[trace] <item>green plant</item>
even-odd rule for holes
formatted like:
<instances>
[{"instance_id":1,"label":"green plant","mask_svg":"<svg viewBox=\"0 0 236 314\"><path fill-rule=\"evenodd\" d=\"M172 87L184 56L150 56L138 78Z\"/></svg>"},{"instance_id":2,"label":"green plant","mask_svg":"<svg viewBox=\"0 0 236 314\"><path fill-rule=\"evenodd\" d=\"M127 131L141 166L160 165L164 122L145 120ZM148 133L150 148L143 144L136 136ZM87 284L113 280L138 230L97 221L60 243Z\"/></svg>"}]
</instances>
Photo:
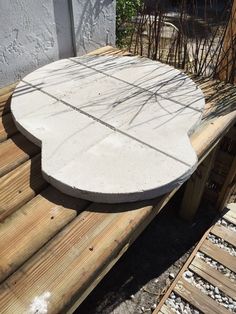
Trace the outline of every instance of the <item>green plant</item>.
<instances>
[{"instance_id":1,"label":"green plant","mask_svg":"<svg viewBox=\"0 0 236 314\"><path fill-rule=\"evenodd\" d=\"M123 46L125 42L125 40L131 33L133 29L132 20L132 18L136 16L139 8L141 4L142 0L117 0L116 15L116 41L118 46Z\"/></svg>"}]
</instances>

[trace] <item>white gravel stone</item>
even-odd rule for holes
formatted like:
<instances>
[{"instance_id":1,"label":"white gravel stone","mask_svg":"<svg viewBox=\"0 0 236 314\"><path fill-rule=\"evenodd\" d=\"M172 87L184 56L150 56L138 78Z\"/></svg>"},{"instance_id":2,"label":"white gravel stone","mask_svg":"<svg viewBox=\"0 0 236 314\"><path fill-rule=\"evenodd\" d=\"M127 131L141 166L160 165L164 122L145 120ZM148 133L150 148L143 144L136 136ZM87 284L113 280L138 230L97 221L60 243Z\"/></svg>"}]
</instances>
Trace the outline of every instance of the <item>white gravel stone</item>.
<instances>
[{"instance_id":1,"label":"white gravel stone","mask_svg":"<svg viewBox=\"0 0 236 314\"><path fill-rule=\"evenodd\" d=\"M156 309L157 305L155 302L151 307L151 310L154 311Z\"/></svg>"},{"instance_id":2,"label":"white gravel stone","mask_svg":"<svg viewBox=\"0 0 236 314\"><path fill-rule=\"evenodd\" d=\"M221 248L228 252L230 255L235 256L236 256L236 248L232 245L220 238L212 234L209 234L208 237L209 240L216 245ZM209 258L206 258L206 261L209 261Z\"/></svg>"},{"instance_id":3,"label":"white gravel stone","mask_svg":"<svg viewBox=\"0 0 236 314\"><path fill-rule=\"evenodd\" d=\"M170 273L169 276L169 278L173 280L175 278L175 274L174 273Z\"/></svg>"},{"instance_id":4,"label":"white gravel stone","mask_svg":"<svg viewBox=\"0 0 236 314\"><path fill-rule=\"evenodd\" d=\"M236 232L236 225L230 222L223 218L219 220L217 224L222 225L235 232Z\"/></svg>"},{"instance_id":5,"label":"white gravel stone","mask_svg":"<svg viewBox=\"0 0 236 314\"><path fill-rule=\"evenodd\" d=\"M188 271L185 272L185 276L188 278L190 278L194 275L193 274L192 272L188 270Z\"/></svg>"},{"instance_id":6,"label":"white gravel stone","mask_svg":"<svg viewBox=\"0 0 236 314\"><path fill-rule=\"evenodd\" d=\"M170 296L166 301L165 303L176 313L183 314L193 314L191 313L198 314L202 314L202 312L195 308L195 307L188 303L179 296L177 296L173 291Z\"/></svg>"},{"instance_id":7,"label":"white gravel stone","mask_svg":"<svg viewBox=\"0 0 236 314\"><path fill-rule=\"evenodd\" d=\"M185 276L184 275L185 280L186 280L199 289L204 293L210 297L215 300L220 304L227 308L231 311L236 311L236 308L235 301L230 298L225 294L217 287L214 286L195 274L192 277L188 278Z\"/></svg>"}]
</instances>

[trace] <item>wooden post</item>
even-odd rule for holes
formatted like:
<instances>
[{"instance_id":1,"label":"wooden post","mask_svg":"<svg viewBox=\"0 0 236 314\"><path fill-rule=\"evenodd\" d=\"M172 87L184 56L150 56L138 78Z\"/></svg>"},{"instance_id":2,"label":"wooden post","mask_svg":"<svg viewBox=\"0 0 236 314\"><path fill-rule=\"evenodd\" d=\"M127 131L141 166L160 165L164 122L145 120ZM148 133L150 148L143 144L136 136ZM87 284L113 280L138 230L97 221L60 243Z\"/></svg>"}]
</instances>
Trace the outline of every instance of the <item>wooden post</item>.
<instances>
[{"instance_id":1,"label":"wooden post","mask_svg":"<svg viewBox=\"0 0 236 314\"><path fill-rule=\"evenodd\" d=\"M236 30L236 0L233 0L232 9L227 28L224 39L222 55L220 63L218 67L218 76L220 80L232 83L232 84L236 84Z\"/></svg>"},{"instance_id":2,"label":"wooden post","mask_svg":"<svg viewBox=\"0 0 236 314\"><path fill-rule=\"evenodd\" d=\"M190 221L193 219L196 212L200 204L206 183L209 177L210 172L214 161L215 153L217 148L216 146L202 162L198 167L187 183L181 205L180 214L181 218Z\"/></svg>"},{"instance_id":3,"label":"wooden post","mask_svg":"<svg viewBox=\"0 0 236 314\"><path fill-rule=\"evenodd\" d=\"M224 207L230 196L232 191L235 189L236 183L236 155L234 155L234 157L229 168L229 169L228 173L226 177L219 193L216 205L216 209L220 211L224 209ZM235 138L236 132L236 126L234 126L227 135L233 140L234 144L235 146L236 137ZM234 149L236 149L236 148L234 145Z\"/></svg>"}]
</instances>

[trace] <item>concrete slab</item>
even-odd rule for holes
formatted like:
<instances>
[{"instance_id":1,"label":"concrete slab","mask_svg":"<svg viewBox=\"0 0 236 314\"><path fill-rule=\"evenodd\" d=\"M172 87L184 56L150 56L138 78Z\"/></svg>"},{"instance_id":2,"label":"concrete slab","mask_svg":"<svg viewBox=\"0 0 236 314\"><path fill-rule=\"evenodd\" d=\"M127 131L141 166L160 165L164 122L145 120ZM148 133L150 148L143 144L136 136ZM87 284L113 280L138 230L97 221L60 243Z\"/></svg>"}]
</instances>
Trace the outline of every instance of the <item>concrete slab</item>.
<instances>
[{"instance_id":1,"label":"concrete slab","mask_svg":"<svg viewBox=\"0 0 236 314\"><path fill-rule=\"evenodd\" d=\"M153 198L165 193L186 181L196 168L197 158L188 137L200 120L205 103L203 93L189 77L177 70L167 65L147 59L135 57L85 56L58 61L34 71L21 81L14 92L11 105L12 112L18 129L35 144L42 146L42 169L45 179L64 193L93 201L110 203L129 202Z\"/></svg>"}]
</instances>

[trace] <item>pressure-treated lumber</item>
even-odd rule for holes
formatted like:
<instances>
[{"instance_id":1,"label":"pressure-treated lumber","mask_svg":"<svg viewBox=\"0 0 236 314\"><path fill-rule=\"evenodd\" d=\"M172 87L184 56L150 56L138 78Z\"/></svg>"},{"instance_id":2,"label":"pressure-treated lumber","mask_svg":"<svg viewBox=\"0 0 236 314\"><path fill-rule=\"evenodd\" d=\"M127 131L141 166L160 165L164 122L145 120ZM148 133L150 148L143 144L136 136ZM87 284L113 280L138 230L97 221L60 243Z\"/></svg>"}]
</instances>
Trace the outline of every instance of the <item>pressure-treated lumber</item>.
<instances>
[{"instance_id":1,"label":"pressure-treated lumber","mask_svg":"<svg viewBox=\"0 0 236 314\"><path fill-rule=\"evenodd\" d=\"M211 228L212 227L208 228L202 237L193 250L191 254L188 259L184 265L180 270L178 274L169 287L164 296L159 303L157 307L154 311L153 314L158 314L159 312L165 304L165 302L168 297L175 287L179 280L179 278L181 278L188 267L191 263L199 249L203 243L210 232Z\"/></svg>"},{"instance_id":2,"label":"pressure-treated lumber","mask_svg":"<svg viewBox=\"0 0 236 314\"><path fill-rule=\"evenodd\" d=\"M209 177L210 171L211 171L215 156L216 150L215 148L202 162L186 184L184 195L181 204L180 215L183 219L188 220L192 220L200 204L205 187L205 185Z\"/></svg>"},{"instance_id":3,"label":"pressure-treated lumber","mask_svg":"<svg viewBox=\"0 0 236 314\"><path fill-rule=\"evenodd\" d=\"M216 245L211 242L210 240L206 240L203 244L200 249L200 251L204 253L213 259L224 265L226 267L235 272L236 272L236 257L231 255L225 251L221 249Z\"/></svg>"},{"instance_id":4,"label":"pressure-treated lumber","mask_svg":"<svg viewBox=\"0 0 236 314\"><path fill-rule=\"evenodd\" d=\"M161 199L156 201L157 206L145 204L107 205L91 204L89 208L76 218L47 245L36 254L15 273L8 278L2 287L1 294L1 307L4 313L23 313L29 311L30 306L35 298L42 295L47 291L50 296L50 301L48 304L48 313L57 313L63 310L65 312L70 308L75 309L72 306L76 299L80 304L89 291L102 279L96 275L107 271L128 248L133 241L160 210L168 200L165 196ZM17 300L21 300L20 304Z\"/></svg>"},{"instance_id":5,"label":"pressure-treated lumber","mask_svg":"<svg viewBox=\"0 0 236 314\"><path fill-rule=\"evenodd\" d=\"M38 195L8 218L2 223L0 230L0 282L6 278L39 249L60 230L71 221L83 210L88 206L88 202L85 201L64 196L62 197L61 193L50 187Z\"/></svg>"},{"instance_id":6,"label":"pressure-treated lumber","mask_svg":"<svg viewBox=\"0 0 236 314\"><path fill-rule=\"evenodd\" d=\"M223 209L228 198L230 194L236 183L236 156L234 156L231 166L223 186L219 194L219 198L218 196L216 207L220 210L222 210Z\"/></svg>"},{"instance_id":7,"label":"pressure-treated lumber","mask_svg":"<svg viewBox=\"0 0 236 314\"><path fill-rule=\"evenodd\" d=\"M0 309L6 313L25 313L35 300L35 297L44 296L48 297L48 313L68 312L72 313L128 248L136 238L169 200L176 191L159 199L144 203L117 205L109 206L100 204L92 204L76 218L74 208L63 204L61 215L48 222L51 203L57 207L65 199L61 192L55 200L49 199L46 190L34 199L35 195L46 187L40 173L40 155L30 161L16 162L21 165L4 176L0 188L4 187L4 197L0 196L0 210L3 203L6 211L0 215L8 228L14 229L13 218L18 224L19 232L8 236L14 238L15 244L20 246L21 241L17 239L20 232L20 221L24 222L24 212L27 211L25 229L29 228L32 236L32 246L29 240L23 242L23 253L10 251L9 253L14 255L14 266L9 266L7 277L0 287ZM235 122L236 112L228 112L222 115L217 115L217 109L216 114L205 119L200 128L191 137L191 141L200 159L204 159L215 145L227 132ZM31 223L37 227L36 219L43 227L38 233L39 237L33 236L34 230L30 230ZM200 80L199 85L203 81L206 87L205 92L210 95L216 93L209 90L207 85L212 83L207 80ZM106 48L98 53L114 54L114 49ZM58 226L50 224L55 219L60 222ZM62 226L62 217L65 217L66 225ZM215 105L210 104L209 110L213 110ZM45 204L45 209L40 205ZM43 234L44 227L47 231ZM214 82L213 86L219 84ZM34 180L39 183L34 183L32 187ZM36 168L34 164L39 164Z\"/></svg>"},{"instance_id":8,"label":"pressure-treated lumber","mask_svg":"<svg viewBox=\"0 0 236 314\"><path fill-rule=\"evenodd\" d=\"M164 304L161 309L161 311L159 311L159 313L164 314L174 314L175 313L171 308Z\"/></svg>"},{"instance_id":9,"label":"pressure-treated lumber","mask_svg":"<svg viewBox=\"0 0 236 314\"><path fill-rule=\"evenodd\" d=\"M232 281L227 277L217 270L210 266L205 262L201 259L197 257L195 257L191 264L190 263L189 269L204 279L211 284L219 288L224 293L232 298L235 298L236 292L236 283Z\"/></svg>"},{"instance_id":10,"label":"pressure-treated lumber","mask_svg":"<svg viewBox=\"0 0 236 314\"><path fill-rule=\"evenodd\" d=\"M233 208L230 209L232 210L228 210L225 214L224 212L224 218L230 222L236 225L236 210Z\"/></svg>"},{"instance_id":11,"label":"pressure-treated lumber","mask_svg":"<svg viewBox=\"0 0 236 314\"><path fill-rule=\"evenodd\" d=\"M10 111L10 103L9 101L13 91L14 91L15 87L16 87L16 83L12 83L14 84L9 85L6 87L0 89L0 116L4 115L5 114Z\"/></svg>"},{"instance_id":12,"label":"pressure-treated lumber","mask_svg":"<svg viewBox=\"0 0 236 314\"><path fill-rule=\"evenodd\" d=\"M219 218L218 216L202 237L190 255L188 259L170 286L164 296L159 303L153 314L162 313L163 307L166 307L165 303L173 291L178 294L183 298L191 305L201 310L205 313L208 313L208 306L214 314L214 308L221 305L215 300L209 297L199 288L192 285L184 274L188 270L192 271L196 275L197 275L210 284L216 287L230 297L235 298L236 292L236 286L235 282L230 280L228 277L212 266L208 265L206 261L201 259L197 254L200 250L227 267L232 267L229 265L235 265L235 257L231 256L222 248L220 248L210 242L207 238L209 233L213 233L214 228L219 225ZM235 204L227 204L228 213L235 213ZM227 237L231 236L235 237L235 233L228 233ZM184 288L182 289L179 285L180 281ZM213 257L211 253L212 251L216 253ZM225 214L221 216L225 218ZM232 240L228 241L232 243Z\"/></svg>"},{"instance_id":13,"label":"pressure-treated lumber","mask_svg":"<svg viewBox=\"0 0 236 314\"><path fill-rule=\"evenodd\" d=\"M48 185L42 177L41 170L41 166L40 155L35 156L35 157L21 165L1 178L0 179L0 222L4 220L8 216L34 197L38 193Z\"/></svg>"},{"instance_id":14,"label":"pressure-treated lumber","mask_svg":"<svg viewBox=\"0 0 236 314\"><path fill-rule=\"evenodd\" d=\"M16 168L21 164L23 163L31 157L35 155L40 151L39 147L38 147L30 142L22 135L18 133L11 138L4 142L0 144L0 177L4 175L10 171Z\"/></svg>"},{"instance_id":15,"label":"pressure-treated lumber","mask_svg":"<svg viewBox=\"0 0 236 314\"><path fill-rule=\"evenodd\" d=\"M217 119L213 119L213 121L209 121L209 123L204 124L198 128L191 137L191 142L196 151L199 158L201 161L202 156L204 156L204 152L209 151L207 152L211 151L229 130L233 125L235 122L236 116L236 112L235 110L225 115L218 117Z\"/></svg>"},{"instance_id":16,"label":"pressure-treated lumber","mask_svg":"<svg viewBox=\"0 0 236 314\"><path fill-rule=\"evenodd\" d=\"M216 225L212 228L211 233L218 237L222 238L225 241L236 247L236 232L233 231L228 228L221 225Z\"/></svg>"},{"instance_id":17,"label":"pressure-treated lumber","mask_svg":"<svg viewBox=\"0 0 236 314\"><path fill-rule=\"evenodd\" d=\"M204 313L213 314L229 314L229 312L221 305L217 303L212 299L206 295L202 293L199 289L188 283L188 282L184 280L180 280L174 289L175 292L187 301L193 305Z\"/></svg>"},{"instance_id":18,"label":"pressure-treated lumber","mask_svg":"<svg viewBox=\"0 0 236 314\"><path fill-rule=\"evenodd\" d=\"M0 143L4 141L8 138L12 136L14 134L18 132L18 131L15 125L11 114L9 113L1 117L0 118Z\"/></svg>"}]
</instances>

